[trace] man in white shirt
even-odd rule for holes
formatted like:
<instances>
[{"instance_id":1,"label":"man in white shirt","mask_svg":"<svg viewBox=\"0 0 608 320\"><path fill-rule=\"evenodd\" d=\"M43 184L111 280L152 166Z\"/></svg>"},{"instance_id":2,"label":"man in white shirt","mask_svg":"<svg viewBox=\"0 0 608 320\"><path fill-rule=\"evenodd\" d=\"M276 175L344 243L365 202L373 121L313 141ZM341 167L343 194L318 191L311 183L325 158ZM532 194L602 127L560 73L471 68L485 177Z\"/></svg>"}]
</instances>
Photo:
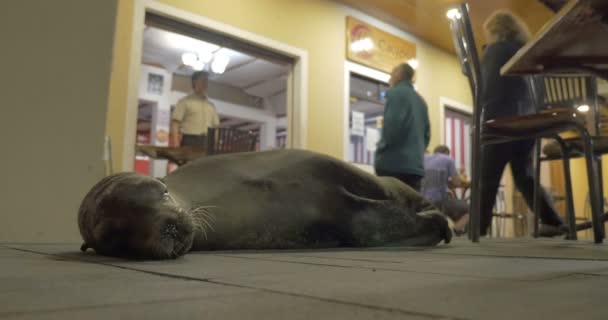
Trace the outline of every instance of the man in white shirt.
<instances>
[{"instance_id":1,"label":"man in white shirt","mask_svg":"<svg viewBox=\"0 0 608 320\"><path fill-rule=\"evenodd\" d=\"M192 74L192 81L193 93L179 100L173 113L172 117L171 134L172 144L175 146L191 146L204 147L206 142L206 137L208 128L219 127L219 118L214 105L209 100L207 96L208 80L208 73L201 71L197 71ZM182 136L180 142L180 132Z\"/></svg>"}]
</instances>

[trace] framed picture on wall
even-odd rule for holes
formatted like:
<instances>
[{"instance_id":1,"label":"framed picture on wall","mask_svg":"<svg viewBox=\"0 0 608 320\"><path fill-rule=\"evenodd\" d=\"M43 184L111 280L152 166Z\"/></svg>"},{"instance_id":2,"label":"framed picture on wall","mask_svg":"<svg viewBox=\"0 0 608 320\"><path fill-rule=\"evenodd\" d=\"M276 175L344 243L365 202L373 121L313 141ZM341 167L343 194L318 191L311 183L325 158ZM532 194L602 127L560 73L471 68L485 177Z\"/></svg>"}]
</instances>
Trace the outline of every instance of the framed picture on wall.
<instances>
[{"instance_id":1,"label":"framed picture on wall","mask_svg":"<svg viewBox=\"0 0 608 320\"><path fill-rule=\"evenodd\" d=\"M164 78L162 75L151 73L148 74L147 88L147 92L151 94L160 95L162 95L162 93Z\"/></svg>"}]
</instances>

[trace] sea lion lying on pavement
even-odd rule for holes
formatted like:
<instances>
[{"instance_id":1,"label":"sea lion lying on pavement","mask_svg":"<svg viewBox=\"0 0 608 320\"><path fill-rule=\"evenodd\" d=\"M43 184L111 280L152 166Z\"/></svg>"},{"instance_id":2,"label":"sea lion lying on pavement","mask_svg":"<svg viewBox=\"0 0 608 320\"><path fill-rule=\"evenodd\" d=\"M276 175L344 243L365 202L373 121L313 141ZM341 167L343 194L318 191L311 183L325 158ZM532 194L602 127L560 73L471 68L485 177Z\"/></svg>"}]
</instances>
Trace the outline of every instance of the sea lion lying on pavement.
<instances>
[{"instance_id":1,"label":"sea lion lying on pavement","mask_svg":"<svg viewBox=\"0 0 608 320\"><path fill-rule=\"evenodd\" d=\"M452 233L445 217L411 188L394 178L377 177L340 160L304 150L273 151L220 155L201 158L181 167L161 180L134 173L121 173L106 177L96 184L83 199L78 215L80 232L84 240L82 251L92 247L98 254L131 258L154 259L176 258L192 250L328 248L398 245L433 246L442 241L449 243Z\"/></svg>"}]
</instances>

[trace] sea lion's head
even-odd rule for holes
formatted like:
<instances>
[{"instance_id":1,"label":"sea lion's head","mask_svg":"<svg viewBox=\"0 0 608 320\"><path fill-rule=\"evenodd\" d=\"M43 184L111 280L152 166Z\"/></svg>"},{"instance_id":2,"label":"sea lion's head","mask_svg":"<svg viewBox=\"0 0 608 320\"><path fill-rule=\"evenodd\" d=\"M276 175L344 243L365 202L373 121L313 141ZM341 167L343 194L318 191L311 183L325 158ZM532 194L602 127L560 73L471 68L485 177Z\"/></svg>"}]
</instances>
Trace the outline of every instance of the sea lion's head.
<instances>
[{"instance_id":1,"label":"sea lion's head","mask_svg":"<svg viewBox=\"0 0 608 320\"><path fill-rule=\"evenodd\" d=\"M168 191L166 185L157 179L134 173L118 173L104 178L94 186L85 197L80 207L78 215L79 229L84 241L82 249L92 248L98 253L103 255L136 258L152 258L157 259L176 258L188 252L192 245L194 234L194 226L192 216L178 205Z\"/></svg>"}]
</instances>

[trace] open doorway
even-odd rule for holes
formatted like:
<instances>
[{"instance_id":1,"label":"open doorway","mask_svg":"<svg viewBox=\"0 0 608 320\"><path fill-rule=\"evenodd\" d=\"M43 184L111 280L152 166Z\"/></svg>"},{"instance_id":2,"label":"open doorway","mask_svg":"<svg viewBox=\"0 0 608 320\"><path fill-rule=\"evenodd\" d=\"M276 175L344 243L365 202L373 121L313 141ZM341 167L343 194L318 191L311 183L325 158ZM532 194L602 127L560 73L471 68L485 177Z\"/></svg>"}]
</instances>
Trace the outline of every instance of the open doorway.
<instances>
[{"instance_id":1,"label":"open doorway","mask_svg":"<svg viewBox=\"0 0 608 320\"><path fill-rule=\"evenodd\" d=\"M143 33L143 40L137 116L137 143L159 146L171 146L171 139L168 139L172 114L178 101L192 93L191 76L194 71L206 71L209 75L208 98L219 117L219 127L234 129L252 134L256 137L255 150L259 151L286 148L289 140L288 101L288 83L293 67L293 59L273 53L267 53L262 49L228 39L219 35L196 29L153 15L146 15L146 22ZM154 160L142 154L135 154L135 171L154 176L163 176L176 168L165 160Z\"/></svg>"},{"instance_id":2,"label":"open doorway","mask_svg":"<svg viewBox=\"0 0 608 320\"><path fill-rule=\"evenodd\" d=\"M120 171L132 171L136 163L137 125L138 108L143 88L148 86L141 83L148 77L143 69L148 67L153 68L158 67L153 65L142 65L144 47L144 28L154 27L210 43L254 57L281 64L286 62L289 66L286 77L286 119L280 121L285 123L285 130L278 129L278 146L283 145L287 148L307 148L308 58L307 51L249 31L155 1L135 1L131 52L129 64L128 99L127 103L124 130L117 132L124 135ZM174 73L162 78L164 83L172 84ZM159 118L164 119L168 114L170 122L170 107L168 112L156 113ZM149 131L150 140L154 142L155 134ZM264 134L260 129L260 137ZM160 138L165 135L161 131ZM173 78L168 82L168 76Z\"/></svg>"},{"instance_id":3,"label":"open doorway","mask_svg":"<svg viewBox=\"0 0 608 320\"><path fill-rule=\"evenodd\" d=\"M472 116L471 114L453 107L446 105L444 112L444 135L443 137L444 143L450 150L450 156L454 159L457 170L466 172L467 177L471 175L471 142Z\"/></svg>"}]
</instances>

